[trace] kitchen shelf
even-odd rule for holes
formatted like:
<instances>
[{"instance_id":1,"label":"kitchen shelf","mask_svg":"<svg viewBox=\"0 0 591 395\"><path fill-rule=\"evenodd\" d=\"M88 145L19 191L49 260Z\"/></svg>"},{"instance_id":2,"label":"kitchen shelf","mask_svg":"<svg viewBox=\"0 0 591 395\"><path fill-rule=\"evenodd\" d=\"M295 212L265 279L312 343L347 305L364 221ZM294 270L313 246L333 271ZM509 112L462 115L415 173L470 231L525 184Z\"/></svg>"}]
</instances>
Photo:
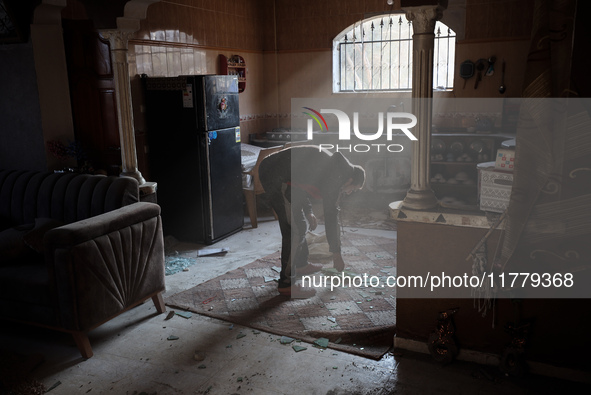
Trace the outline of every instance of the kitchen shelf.
<instances>
[{"instance_id":1,"label":"kitchen shelf","mask_svg":"<svg viewBox=\"0 0 591 395\"><path fill-rule=\"evenodd\" d=\"M239 55L234 55L229 58L222 54L219 54L219 75L234 75L238 77L238 87L240 93L244 91L246 84L247 67L243 57Z\"/></svg>"},{"instance_id":2,"label":"kitchen shelf","mask_svg":"<svg viewBox=\"0 0 591 395\"><path fill-rule=\"evenodd\" d=\"M493 161L496 156L496 152L503 141L514 138L514 134L498 132L488 133L471 133L455 131L449 133L432 133L431 138L430 185L439 200L450 206L459 208L469 206L476 207L478 200L478 175L477 167L478 163ZM455 179L452 183L448 182L451 178ZM446 160L450 155L452 160ZM465 158L470 158L466 162Z\"/></svg>"}]
</instances>

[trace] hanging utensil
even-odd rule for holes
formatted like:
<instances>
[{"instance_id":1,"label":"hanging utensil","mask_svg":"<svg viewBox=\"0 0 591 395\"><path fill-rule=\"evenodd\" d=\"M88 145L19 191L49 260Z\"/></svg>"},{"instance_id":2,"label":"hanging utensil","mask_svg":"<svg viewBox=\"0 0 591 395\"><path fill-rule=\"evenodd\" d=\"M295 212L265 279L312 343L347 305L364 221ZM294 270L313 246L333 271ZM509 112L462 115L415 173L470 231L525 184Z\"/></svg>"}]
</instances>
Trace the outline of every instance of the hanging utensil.
<instances>
[{"instance_id":1,"label":"hanging utensil","mask_svg":"<svg viewBox=\"0 0 591 395\"><path fill-rule=\"evenodd\" d=\"M502 94L504 94L506 90L506 86L504 85L505 67L505 61L503 58L502 65L501 84L499 88L499 92Z\"/></svg>"},{"instance_id":2,"label":"hanging utensil","mask_svg":"<svg viewBox=\"0 0 591 395\"><path fill-rule=\"evenodd\" d=\"M476 68L478 71L477 77L475 82L474 89L477 89L479 83L482 79L482 72L485 68L485 59L479 59L476 64Z\"/></svg>"},{"instance_id":3,"label":"hanging utensil","mask_svg":"<svg viewBox=\"0 0 591 395\"><path fill-rule=\"evenodd\" d=\"M496 61L496 57L495 56L491 56L488 60L488 68L485 74L485 76L490 76L494 75L494 65Z\"/></svg>"},{"instance_id":4,"label":"hanging utensil","mask_svg":"<svg viewBox=\"0 0 591 395\"><path fill-rule=\"evenodd\" d=\"M463 88L464 90L468 79L470 79L474 74L474 63L470 60L466 60L460 64L460 75L464 80L464 84Z\"/></svg>"}]
</instances>

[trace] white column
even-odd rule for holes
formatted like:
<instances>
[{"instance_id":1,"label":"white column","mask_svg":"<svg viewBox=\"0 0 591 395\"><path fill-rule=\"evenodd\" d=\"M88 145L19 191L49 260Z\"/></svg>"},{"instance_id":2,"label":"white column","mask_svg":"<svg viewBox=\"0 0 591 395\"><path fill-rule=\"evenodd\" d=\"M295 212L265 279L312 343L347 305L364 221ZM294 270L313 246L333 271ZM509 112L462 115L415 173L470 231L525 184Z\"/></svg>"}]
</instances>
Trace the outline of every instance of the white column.
<instances>
[{"instance_id":1,"label":"white column","mask_svg":"<svg viewBox=\"0 0 591 395\"><path fill-rule=\"evenodd\" d=\"M122 170L121 175L135 178L140 185L146 183L138 168L132 105L128 58L128 41L133 32L117 30L106 30L100 32L104 38L109 40L112 59L118 116L119 131L121 148Z\"/></svg>"},{"instance_id":2,"label":"white column","mask_svg":"<svg viewBox=\"0 0 591 395\"><path fill-rule=\"evenodd\" d=\"M439 6L422 6L404 8L408 20L413 22L413 80L412 84L413 112L417 118L417 125L414 130L417 134L418 141L413 142L413 153L411 171L411 186L402 204L405 208L416 209L429 209L437 206L438 202L433 191L430 186L429 178L431 129L432 121L433 71L434 34L435 24L442 16L443 7Z\"/></svg>"}]
</instances>

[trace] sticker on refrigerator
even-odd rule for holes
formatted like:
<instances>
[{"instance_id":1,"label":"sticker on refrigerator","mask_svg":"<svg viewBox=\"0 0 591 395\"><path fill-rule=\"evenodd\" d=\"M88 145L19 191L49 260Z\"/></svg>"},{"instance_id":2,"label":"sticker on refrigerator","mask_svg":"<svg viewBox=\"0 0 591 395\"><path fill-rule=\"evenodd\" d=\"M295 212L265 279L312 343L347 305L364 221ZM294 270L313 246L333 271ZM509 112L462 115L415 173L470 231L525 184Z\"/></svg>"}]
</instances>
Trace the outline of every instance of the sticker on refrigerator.
<instances>
[{"instance_id":1,"label":"sticker on refrigerator","mask_svg":"<svg viewBox=\"0 0 591 395\"><path fill-rule=\"evenodd\" d=\"M240 128L238 127L236 128L235 129L235 140L237 143L241 142L241 137Z\"/></svg>"},{"instance_id":2,"label":"sticker on refrigerator","mask_svg":"<svg viewBox=\"0 0 591 395\"><path fill-rule=\"evenodd\" d=\"M228 98L224 96L225 97L221 97L219 101L217 106L218 108L218 115L219 119L224 119L228 116L229 112L228 113L229 107L229 103Z\"/></svg>"},{"instance_id":3,"label":"sticker on refrigerator","mask_svg":"<svg viewBox=\"0 0 591 395\"><path fill-rule=\"evenodd\" d=\"M214 140L217 139L217 131L211 131L213 132L208 132L208 136L210 140Z\"/></svg>"},{"instance_id":4,"label":"sticker on refrigerator","mask_svg":"<svg viewBox=\"0 0 591 395\"><path fill-rule=\"evenodd\" d=\"M193 93L192 84L187 84L183 90L183 107L186 108L192 108L194 107L193 102Z\"/></svg>"}]
</instances>

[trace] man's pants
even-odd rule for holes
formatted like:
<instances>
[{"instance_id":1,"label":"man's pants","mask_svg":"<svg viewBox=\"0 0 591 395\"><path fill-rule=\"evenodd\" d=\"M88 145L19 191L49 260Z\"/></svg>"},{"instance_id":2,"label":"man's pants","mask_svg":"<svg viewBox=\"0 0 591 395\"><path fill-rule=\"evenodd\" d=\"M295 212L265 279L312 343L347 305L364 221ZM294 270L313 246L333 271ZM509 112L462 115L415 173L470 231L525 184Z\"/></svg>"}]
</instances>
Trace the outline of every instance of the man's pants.
<instances>
[{"instance_id":1,"label":"man's pants","mask_svg":"<svg viewBox=\"0 0 591 395\"><path fill-rule=\"evenodd\" d=\"M303 191L295 190L291 193L292 188L285 184L277 185L278 183L261 176L261 182L272 207L277 215L282 236L281 267L280 277L278 287L282 288L290 286L295 276L295 268L300 268L307 265L309 253L307 242L305 237L307 229L307 225L303 209L308 203L307 197Z\"/></svg>"}]
</instances>

